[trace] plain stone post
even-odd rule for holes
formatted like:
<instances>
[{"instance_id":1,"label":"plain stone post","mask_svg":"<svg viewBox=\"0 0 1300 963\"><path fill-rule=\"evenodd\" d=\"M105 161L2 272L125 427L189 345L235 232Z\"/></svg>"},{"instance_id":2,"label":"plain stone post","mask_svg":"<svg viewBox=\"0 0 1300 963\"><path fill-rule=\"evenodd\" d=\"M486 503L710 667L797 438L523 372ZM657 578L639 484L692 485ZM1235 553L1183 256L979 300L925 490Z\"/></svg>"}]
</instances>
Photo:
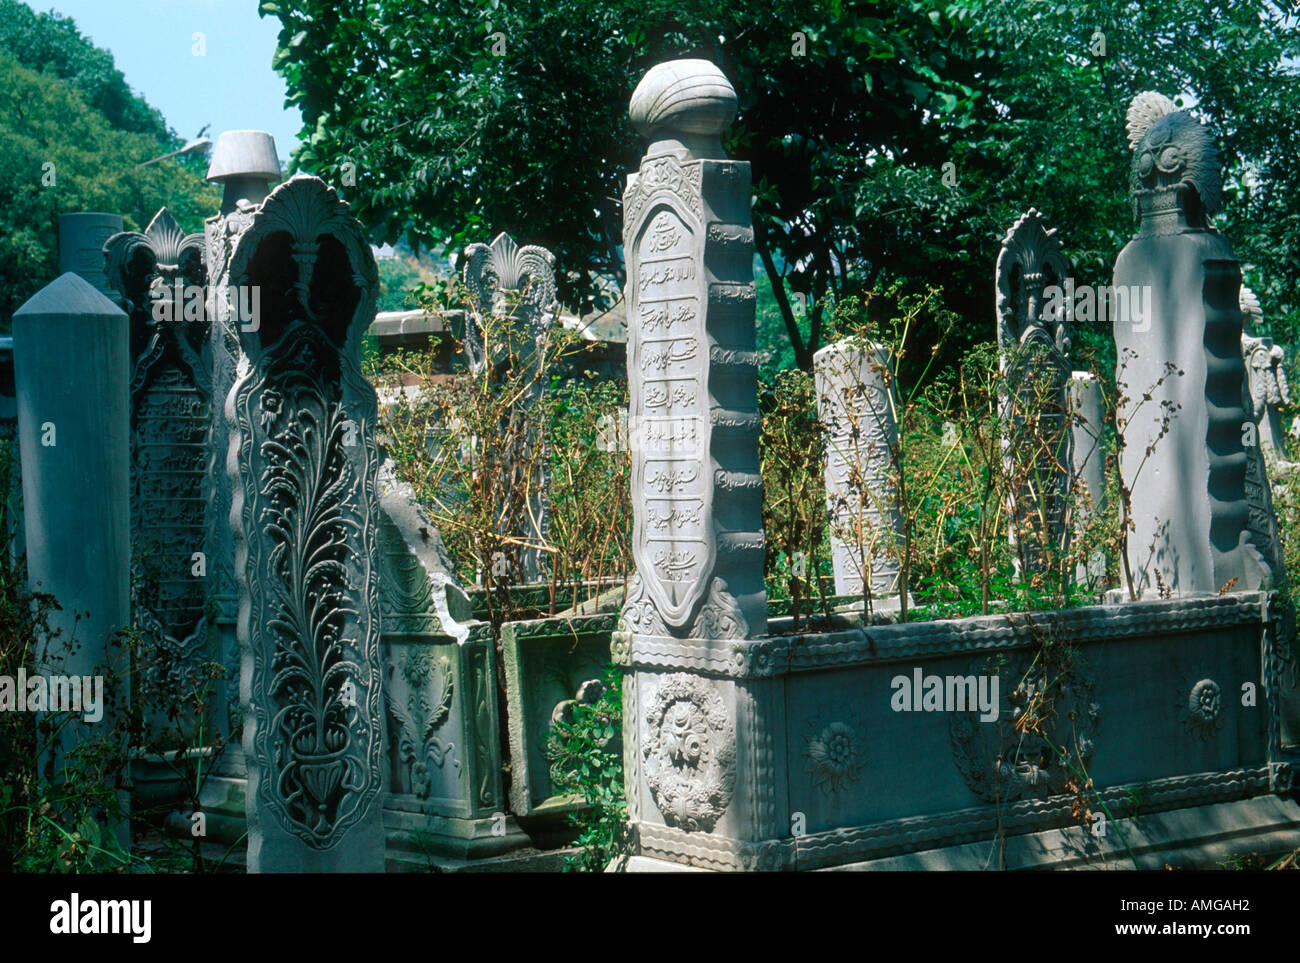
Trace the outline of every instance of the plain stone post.
<instances>
[{"instance_id":1,"label":"plain stone post","mask_svg":"<svg viewBox=\"0 0 1300 963\"><path fill-rule=\"evenodd\" d=\"M894 455L899 438L890 353L883 346L843 341L821 348L813 358L819 417L826 429L825 478L836 594L862 596L869 590L873 600L899 596L899 549L904 535Z\"/></svg>"},{"instance_id":2,"label":"plain stone post","mask_svg":"<svg viewBox=\"0 0 1300 963\"><path fill-rule=\"evenodd\" d=\"M258 325L240 325L240 375L225 404L231 442L226 465L234 492L230 520L236 551L244 754L248 772L246 807L249 838L249 870L255 872L382 872L386 864L380 793L384 745L380 662L376 394L360 370L360 341L375 315L377 271L365 233L335 192L317 177L295 176L266 197L237 244L229 267L232 285L263 292Z\"/></svg>"},{"instance_id":3,"label":"plain stone post","mask_svg":"<svg viewBox=\"0 0 1300 963\"><path fill-rule=\"evenodd\" d=\"M624 668L625 791L640 858L753 867L783 866L790 854L784 843L763 843L788 833L784 783L771 769L773 743L781 743L784 694L780 683L764 676L767 619L759 462L750 165L726 159L719 138L736 113L736 94L721 70L705 60L660 63L646 74L631 97L631 121L651 143L624 195L624 247L627 270L629 408L636 568L611 653Z\"/></svg>"},{"instance_id":4,"label":"plain stone post","mask_svg":"<svg viewBox=\"0 0 1300 963\"><path fill-rule=\"evenodd\" d=\"M231 490L224 466L230 438L220 410L235 380L239 353L239 326L255 322L253 315L260 306L260 292L241 291L231 283L229 268L236 244L251 224L252 215L267 195L271 184L281 177L273 137L265 131L239 130L222 132L214 146L207 180L224 185L221 212L205 221L205 257L207 284L206 316L211 394L216 412L208 438L209 493L204 554L210 597L214 603L219 657L226 670L226 684L218 699L218 706L235 702L234 683L239 671L239 648L236 636L237 600L232 539L229 521ZM220 767L236 777L244 775L238 744L220 760ZM227 733L226 712L219 712L218 725Z\"/></svg>"},{"instance_id":5,"label":"plain stone post","mask_svg":"<svg viewBox=\"0 0 1300 963\"><path fill-rule=\"evenodd\" d=\"M4 537L11 561L15 562L25 553L25 538L23 530L21 456L18 438L17 405L14 366L13 336L0 336L0 447L8 461L8 488L4 503L0 507L0 537Z\"/></svg>"},{"instance_id":6,"label":"plain stone post","mask_svg":"<svg viewBox=\"0 0 1300 963\"><path fill-rule=\"evenodd\" d=\"M106 274L103 247L110 237L123 231L124 221L120 215L101 212L83 212L59 215L59 274L71 272L80 276L110 298L113 293Z\"/></svg>"},{"instance_id":7,"label":"plain stone post","mask_svg":"<svg viewBox=\"0 0 1300 963\"><path fill-rule=\"evenodd\" d=\"M130 509L129 498L128 324L126 314L80 276L66 272L35 295L14 314L13 325L19 432L22 454L28 577L32 591L52 594L63 609L49 614L50 638L37 640L36 658L44 673L100 677L117 656L110 644L129 620ZM125 705L129 693L104 690L105 705ZM114 724L108 712L81 739ZM118 826L119 842L128 844L126 825ZM65 744L80 737L66 729ZM116 663L124 681L126 666Z\"/></svg>"},{"instance_id":8,"label":"plain stone post","mask_svg":"<svg viewBox=\"0 0 1300 963\"><path fill-rule=\"evenodd\" d=\"M1072 486L1075 494L1073 514L1074 530L1077 538L1082 538L1091 520L1104 512L1105 496L1104 408L1100 382L1092 372L1074 371L1070 381L1070 457ZM1076 578L1082 584L1096 587L1105 576L1106 560L1105 553L1098 549L1077 566Z\"/></svg>"}]
</instances>

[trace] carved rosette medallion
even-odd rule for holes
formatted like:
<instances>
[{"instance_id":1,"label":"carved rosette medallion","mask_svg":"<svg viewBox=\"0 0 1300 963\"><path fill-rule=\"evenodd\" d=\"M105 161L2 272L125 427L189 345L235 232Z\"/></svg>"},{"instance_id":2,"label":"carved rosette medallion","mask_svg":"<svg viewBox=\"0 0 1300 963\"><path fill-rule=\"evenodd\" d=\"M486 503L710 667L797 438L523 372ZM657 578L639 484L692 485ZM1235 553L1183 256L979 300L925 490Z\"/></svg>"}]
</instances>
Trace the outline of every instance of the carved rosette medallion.
<instances>
[{"instance_id":1,"label":"carved rosette medallion","mask_svg":"<svg viewBox=\"0 0 1300 963\"><path fill-rule=\"evenodd\" d=\"M206 348L205 274L203 236L184 233L166 208L159 210L144 232L123 232L110 237L104 246L108 284L120 294L131 320L132 380L131 486L133 601L136 622L154 649L146 660L145 675L155 686L184 685L181 675L196 668L205 636L204 613L206 582L202 571L195 575L193 555L204 549L209 430L212 422L211 389Z\"/></svg>"},{"instance_id":2,"label":"carved rosette medallion","mask_svg":"<svg viewBox=\"0 0 1300 963\"><path fill-rule=\"evenodd\" d=\"M315 177L295 177L269 195L235 249L230 274L236 286L261 288L264 312L256 332L241 328L242 373L226 404L232 444L228 461L234 498L231 520L239 593L239 636L243 653L245 746L250 764L250 833L268 833L267 811L280 831L316 850L334 850L352 827L364 819L367 833L376 831L382 775L382 705L379 630L376 395L359 370L359 341L373 314L377 280L373 258L359 225L333 191ZM373 853L343 853L339 865L373 866Z\"/></svg>"},{"instance_id":3,"label":"carved rosette medallion","mask_svg":"<svg viewBox=\"0 0 1300 963\"><path fill-rule=\"evenodd\" d=\"M860 726L841 721L833 721L825 725L814 727L807 740L807 746L804 754L808 761L808 771L813 784L830 797L846 790L856 782L865 763L863 741L859 732Z\"/></svg>"},{"instance_id":4,"label":"carved rosette medallion","mask_svg":"<svg viewBox=\"0 0 1300 963\"><path fill-rule=\"evenodd\" d=\"M1088 766L1095 752L1100 722L1100 706L1094 699L1094 683L1080 666L1057 667L1051 671L1021 655L995 672L982 659L973 666L969 675L979 681L980 675L998 674L999 706L997 720L982 721L978 711L954 712L948 725L955 764L972 793L985 802L1003 803L1030 798L1044 798L1069 792L1072 774L1061 755L1062 748L1076 769Z\"/></svg>"},{"instance_id":5,"label":"carved rosette medallion","mask_svg":"<svg viewBox=\"0 0 1300 963\"><path fill-rule=\"evenodd\" d=\"M666 824L685 830L710 832L728 808L734 792L736 776L735 726L725 701L708 680L682 673L663 676L645 706L645 730L641 747L645 781Z\"/></svg>"},{"instance_id":6,"label":"carved rosette medallion","mask_svg":"<svg viewBox=\"0 0 1300 963\"><path fill-rule=\"evenodd\" d=\"M1204 739L1208 739L1221 729L1224 721L1221 689L1215 681L1207 678L1193 684L1180 706L1184 723L1188 730Z\"/></svg>"}]
</instances>

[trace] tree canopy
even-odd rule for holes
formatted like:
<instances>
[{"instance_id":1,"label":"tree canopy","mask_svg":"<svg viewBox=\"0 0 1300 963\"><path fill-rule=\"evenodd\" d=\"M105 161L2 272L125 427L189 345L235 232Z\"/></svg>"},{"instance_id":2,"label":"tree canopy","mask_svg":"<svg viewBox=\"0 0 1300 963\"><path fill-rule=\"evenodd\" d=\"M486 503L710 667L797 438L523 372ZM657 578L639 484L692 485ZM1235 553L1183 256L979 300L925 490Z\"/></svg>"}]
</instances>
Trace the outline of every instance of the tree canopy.
<instances>
[{"instance_id":1,"label":"tree canopy","mask_svg":"<svg viewBox=\"0 0 1300 963\"><path fill-rule=\"evenodd\" d=\"M82 38L71 21L33 12L15 0L0 0L0 320L7 331L13 311L57 274L57 215L76 211L104 211L122 214L128 230L142 230L159 207L167 206L186 231L202 230L202 219L219 209L220 191L205 182L206 157L180 158L142 168L138 165L180 145L179 138L167 129L159 113L131 92L109 55Z\"/></svg>"},{"instance_id":2,"label":"tree canopy","mask_svg":"<svg viewBox=\"0 0 1300 963\"><path fill-rule=\"evenodd\" d=\"M1130 97L1147 88L1182 98L1210 123L1227 159L1227 203L1218 223L1234 242L1268 314L1282 327L1300 321L1300 252L1294 228L1300 211L1296 169L1299 33L1294 3L1229 0L1073 0L963 0L938 4L901 0L721 0L684 9L674 0L377 0L345 5L328 0L263 0L260 10L283 24L275 62L306 122L295 164L339 184L378 239L460 247L503 230L556 251L565 303L583 309L597 296L596 276L622 277L620 196L644 146L625 117L630 92L649 65L665 59L695 55L716 61L736 86L741 110L725 141L730 155L753 163L756 246L774 297L766 318L781 317L797 364L808 367L834 301L894 280L941 286L946 306L963 318L958 344L987 339L993 331L993 267L1001 237L1021 211L1036 205L1058 227L1080 283L1106 284L1115 255L1133 230L1123 118ZM1082 345L1106 341L1101 332L1082 332Z\"/></svg>"}]
</instances>

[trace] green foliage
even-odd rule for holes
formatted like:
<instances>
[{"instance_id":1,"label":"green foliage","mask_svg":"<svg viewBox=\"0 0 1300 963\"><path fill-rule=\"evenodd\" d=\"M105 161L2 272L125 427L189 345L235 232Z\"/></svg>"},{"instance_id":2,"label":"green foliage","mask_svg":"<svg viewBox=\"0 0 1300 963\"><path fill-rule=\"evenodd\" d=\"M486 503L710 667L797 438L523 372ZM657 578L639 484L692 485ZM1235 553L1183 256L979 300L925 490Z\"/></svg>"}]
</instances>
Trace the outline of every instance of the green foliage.
<instances>
[{"instance_id":1,"label":"green foliage","mask_svg":"<svg viewBox=\"0 0 1300 963\"><path fill-rule=\"evenodd\" d=\"M74 21L55 12L37 13L20 0L0 0L0 48L10 53L21 65L39 72L43 71L68 82L81 94L89 107L99 112L114 129L146 135L173 148L181 146L181 141L167 127L161 114L132 92L108 51L95 47L91 40L81 35Z\"/></svg>"},{"instance_id":2,"label":"green foliage","mask_svg":"<svg viewBox=\"0 0 1300 963\"><path fill-rule=\"evenodd\" d=\"M458 247L503 228L537 240L558 254L564 302L589 307L597 275L622 278L620 206L624 173L635 168L643 146L626 119L627 96L648 66L672 57L703 56L718 63L737 88L741 110L725 144L730 154L752 163L756 246L773 298L760 306L761 347L783 328L790 361L808 370L835 302L899 278L931 278L945 306L963 320L944 344L950 363L992 331L991 266L1008 225L1031 203L1060 228L1079 283L1107 283L1115 255L1131 233L1124 117L1129 99L1143 89L1192 94L1225 150L1228 189L1221 224L1247 264L1246 274L1279 338L1297 326L1300 301L1300 120L1300 24L1295 3L1233 0L1080 0L1052 5L1035 0L958 0L938 5L917 0L724 0L683 13L672 0L435 0L374 0L358 7L325 0L266 0L260 10L283 23L276 63L303 114L309 139L295 158L298 166L333 179L347 160L358 164L355 211L380 234ZM1101 371L1114 367L1109 331L1084 328L1075 332L1076 366Z\"/></svg>"},{"instance_id":3,"label":"green foliage","mask_svg":"<svg viewBox=\"0 0 1300 963\"><path fill-rule=\"evenodd\" d=\"M605 673L605 687L596 702L574 704L568 717L557 722L552 728L547 749L552 783L558 793L576 795L586 803L586 808L570 815L569 822L581 830L576 842L582 851L566 860L566 870L601 872L624 851L627 814L623 783L621 670L611 665Z\"/></svg>"},{"instance_id":4,"label":"green foliage","mask_svg":"<svg viewBox=\"0 0 1300 963\"><path fill-rule=\"evenodd\" d=\"M762 394L762 419L759 448L763 487L763 516L766 548L765 571L772 596L792 598L795 629L823 581L817 576L832 573L828 549L825 489L822 480L825 441L822 423L818 418L812 375L797 369L778 372L772 383L765 385Z\"/></svg>"},{"instance_id":5,"label":"green foliage","mask_svg":"<svg viewBox=\"0 0 1300 963\"><path fill-rule=\"evenodd\" d=\"M204 182L205 157L184 158L141 167L136 166L173 148L176 140L160 126L140 119L138 110L122 105L112 83L94 81L103 57L85 54L64 20L47 26L58 43L33 40L34 48L55 57L68 53L70 64L56 59L33 67L27 47L20 59L0 40L0 199L0 323L7 331L13 311L57 274L57 226L59 213L102 211L121 213L127 230L142 230L160 207L167 206L185 230L202 231L202 219L219 208L220 191ZM20 47L22 17L6 20L7 9L0 14L0 34ZM22 8L10 0L0 0L8 8ZM95 106L107 101L108 116Z\"/></svg>"}]
</instances>

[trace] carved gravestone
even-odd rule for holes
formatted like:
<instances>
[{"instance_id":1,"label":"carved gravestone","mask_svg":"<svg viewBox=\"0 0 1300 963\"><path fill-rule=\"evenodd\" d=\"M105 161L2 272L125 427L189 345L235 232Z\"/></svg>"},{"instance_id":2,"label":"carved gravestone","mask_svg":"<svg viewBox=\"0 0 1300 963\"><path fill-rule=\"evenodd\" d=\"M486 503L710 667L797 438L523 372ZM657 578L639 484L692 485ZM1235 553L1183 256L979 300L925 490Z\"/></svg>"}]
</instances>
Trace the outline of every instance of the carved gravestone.
<instances>
[{"instance_id":1,"label":"carved gravestone","mask_svg":"<svg viewBox=\"0 0 1300 963\"><path fill-rule=\"evenodd\" d=\"M890 383L892 360L883 346L842 341L820 349L813 358L819 417L826 430L825 478L836 595L863 596L868 586L873 599L899 594L899 550L903 534L895 453L898 441L896 402Z\"/></svg>"},{"instance_id":2,"label":"carved gravestone","mask_svg":"<svg viewBox=\"0 0 1300 963\"><path fill-rule=\"evenodd\" d=\"M465 283L476 299L466 320L466 346L472 370L499 372L511 363L523 369L524 385L510 417L525 419L546 390L547 380L540 367L549 330L557 311L554 254L534 244L520 248L511 236L502 232L489 245L473 244L466 249ZM520 527L507 534L527 543L519 552L518 571L510 575L526 584L541 579L540 551L535 543L547 533L547 513L545 456L533 450L540 440L533 425L524 425L519 465L507 470L518 476L517 487L531 492L526 510L519 513ZM485 345L483 323L490 316L510 318L505 331L495 330L495 345Z\"/></svg>"},{"instance_id":3,"label":"carved gravestone","mask_svg":"<svg viewBox=\"0 0 1300 963\"><path fill-rule=\"evenodd\" d=\"M1008 508L1011 541L1016 550L1016 567L1024 575L1050 564L1049 550L1063 550L1070 478L1068 398L1070 339L1066 314L1056 310L1046 289L1064 287L1071 272L1055 230L1047 228L1040 213L1032 207L1010 228L1002 243L995 269L997 329L1002 379L1000 398L1005 468L1011 485Z\"/></svg>"},{"instance_id":4,"label":"carved gravestone","mask_svg":"<svg viewBox=\"0 0 1300 963\"><path fill-rule=\"evenodd\" d=\"M281 176L272 135L261 131L223 131L214 147L207 179L224 185L221 212L205 221L205 255L208 282L206 315L209 325L210 376L212 395L218 408L223 405L235 380L240 349L239 329L256 325L261 292L237 288L230 275L230 265L235 246L251 224L252 215L268 193L269 185ZM233 711L235 696L233 681L239 677L239 647L236 637L237 597L230 523L231 489L224 465L230 441L226 423L218 410L209 438L210 499L206 522L205 560L210 594L215 606L215 624L221 661L225 667L228 690L223 697ZM242 764L238 751L222 761L224 766L242 777ZM224 732L229 727L224 712L218 720Z\"/></svg>"},{"instance_id":5,"label":"carved gravestone","mask_svg":"<svg viewBox=\"0 0 1300 963\"><path fill-rule=\"evenodd\" d=\"M1132 296L1122 301L1113 323L1118 356L1118 422L1123 432L1119 458L1122 484L1130 493L1127 561L1137 593L1153 596L1166 592L1179 596L1266 587L1277 574L1267 560L1276 553L1267 532L1255 531L1246 489L1248 459L1243 443L1245 370L1241 360L1240 270L1229 243L1209 225L1207 217L1219 207L1222 187L1220 155L1207 128L1160 94L1140 93L1128 111L1128 136L1132 147L1131 188L1140 230L1118 256L1113 274L1116 290L1150 291L1148 315L1132 311Z\"/></svg>"},{"instance_id":6,"label":"carved gravestone","mask_svg":"<svg viewBox=\"0 0 1300 963\"><path fill-rule=\"evenodd\" d=\"M1288 383L1285 371L1285 351L1270 338L1254 335L1252 330L1263 322L1263 314L1258 299L1250 289L1242 286L1239 301L1243 316L1242 352L1247 374L1248 412L1257 426L1258 446L1268 461L1283 471L1290 467L1283 442L1281 409L1291 403Z\"/></svg>"},{"instance_id":7,"label":"carved gravestone","mask_svg":"<svg viewBox=\"0 0 1300 963\"><path fill-rule=\"evenodd\" d=\"M624 248L627 267L629 414L636 570L611 649L624 668L625 788L640 855L686 862L718 849L764 860L777 858L755 842L784 832L784 791L766 768L781 701L780 690L756 667L765 662L763 643L751 642L767 632L757 402L749 164L727 160L719 138L737 110L735 92L719 69L705 60L660 63L646 74L633 94L629 114L650 145L624 196ZM754 756L739 752L738 732L757 741Z\"/></svg>"},{"instance_id":8,"label":"carved gravestone","mask_svg":"<svg viewBox=\"0 0 1300 963\"><path fill-rule=\"evenodd\" d=\"M381 648L384 671L383 699L387 730L387 772L384 813L389 863L427 868L431 856L461 859L491 856L529 844L529 839L505 812L495 674L495 647L488 624L472 620L469 599L456 581L452 564L433 522L408 485L395 480L387 463L380 472L379 594L382 623Z\"/></svg>"},{"instance_id":9,"label":"carved gravestone","mask_svg":"<svg viewBox=\"0 0 1300 963\"><path fill-rule=\"evenodd\" d=\"M383 871L384 843L380 798L383 748L379 616L376 395L360 371L360 339L375 314L377 275L369 244L345 203L319 178L298 176L276 188L254 213L228 265L231 284L261 291L261 322L255 331L240 326L241 372L225 407L232 441L227 463L234 495L231 517L240 599L241 687L247 783L250 871Z\"/></svg>"},{"instance_id":10,"label":"carved gravestone","mask_svg":"<svg viewBox=\"0 0 1300 963\"><path fill-rule=\"evenodd\" d=\"M119 294L130 318L131 356L131 486L133 605L135 621L150 649L144 658L148 683L157 691L186 691L206 654L206 568L203 558L208 489L208 436L213 418L204 294L205 280L203 235L186 235L165 208L157 213L144 233L124 232L109 238L104 247L109 285Z\"/></svg>"}]
</instances>

